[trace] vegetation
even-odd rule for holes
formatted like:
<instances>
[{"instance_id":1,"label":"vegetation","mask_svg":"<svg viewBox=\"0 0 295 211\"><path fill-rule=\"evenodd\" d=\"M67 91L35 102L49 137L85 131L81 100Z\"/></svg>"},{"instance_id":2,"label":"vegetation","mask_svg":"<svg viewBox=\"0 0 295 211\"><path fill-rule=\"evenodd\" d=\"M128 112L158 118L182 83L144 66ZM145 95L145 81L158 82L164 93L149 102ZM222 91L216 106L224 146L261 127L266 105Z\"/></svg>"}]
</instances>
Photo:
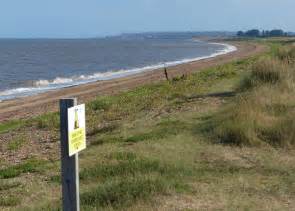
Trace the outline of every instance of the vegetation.
<instances>
[{"instance_id":1,"label":"vegetation","mask_svg":"<svg viewBox=\"0 0 295 211\"><path fill-rule=\"evenodd\" d=\"M281 37L292 36L292 34L290 33L284 32L284 31L280 29L276 29L270 30L271 31L265 30L261 31L257 29L253 29L245 32L241 31L239 31L237 32L237 36L242 37Z\"/></svg>"},{"instance_id":2,"label":"vegetation","mask_svg":"<svg viewBox=\"0 0 295 211\"><path fill-rule=\"evenodd\" d=\"M44 166L44 161L33 159L29 159L24 163L13 166L11 166L4 168L0 170L0 178L3 179L13 178L18 176L22 174L23 173L31 173L38 172L42 167L43 164Z\"/></svg>"},{"instance_id":3,"label":"vegetation","mask_svg":"<svg viewBox=\"0 0 295 211\"><path fill-rule=\"evenodd\" d=\"M294 96L295 92L295 66L289 62L295 61L295 57L293 54L294 48L285 48L284 50L276 51L274 56L267 56L260 59L252 65L252 70L241 82L239 89L243 91L235 98L235 103L230 105L210 120L212 123L210 132L214 134L217 141L228 144L249 145L256 145L269 144L274 146L293 147L295 143L295 122L294 118L295 110L295 100Z\"/></svg>"},{"instance_id":4,"label":"vegetation","mask_svg":"<svg viewBox=\"0 0 295 211\"><path fill-rule=\"evenodd\" d=\"M101 96L87 104L88 148L80 154L81 210L291 210L295 209L295 182L294 117L295 106L294 97L294 50L289 41L263 41L261 44L270 46L270 51L261 55L204 70L184 77L177 77L168 81L147 85L112 96ZM3 141L0 149L4 151L0 165L0 210L60 210L60 173L58 132L59 122L58 113L50 113L36 118L23 121L15 127L15 123L8 122L0 126L6 130L0 136ZM25 139L27 144L19 146L19 138ZM24 157L23 152L30 152Z\"/></svg>"},{"instance_id":5,"label":"vegetation","mask_svg":"<svg viewBox=\"0 0 295 211\"><path fill-rule=\"evenodd\" d=\"M0 134L3 133L7 132L11 130L19 128L23 123L23 121L19 120L15 120L11 121L8 121L10 122L0 124Z\"/></svg>"},{"instance_id":6,"label":"vegetation","mask_svg":"<svg viewBox=\"0 0 295 211\"><path fill-rule=\"evenodd\" d=\"M16 138L10 141L7 147L8 150L16 151L20 149L26 142L26 141L25 137L19 136L21 137L16 137Z\"/></svg>"}]
</instances>

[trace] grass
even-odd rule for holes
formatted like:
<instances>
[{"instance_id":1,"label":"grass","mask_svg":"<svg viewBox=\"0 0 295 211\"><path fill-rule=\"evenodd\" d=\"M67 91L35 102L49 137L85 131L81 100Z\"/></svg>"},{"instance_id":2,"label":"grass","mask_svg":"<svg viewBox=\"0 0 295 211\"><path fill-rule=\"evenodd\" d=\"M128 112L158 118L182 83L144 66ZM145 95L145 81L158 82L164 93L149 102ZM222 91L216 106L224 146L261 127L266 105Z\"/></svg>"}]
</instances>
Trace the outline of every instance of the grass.
<instances>
[{"instance_id":1,"label":"grass","mask_svg":"<svg viewBox=\"0 0 295 211\"><path fill-rule=\"evenodd\" d=\"M240 87L241 90L247 90L251 88L259 86L262 84L268 84L273 85L277 83L281 80L284 75L284 73L280 72L286 68L282 63L277 60L275 60L270 58L264 59L266 58L262 59L258 62L253 65L251 73L246 77L242 80Z\"/></svg>"},{"instance_id":2,"label":"grass","mask_svg":"<svg viewBox=\"0 0 295 211\"><path fill-rule=\"evenodd\" d=\"M174 165L166 164L154 159L137 157L139 156L133 152L115 152L106 156L109 162L105 164L99 164L89 168L83 169L80 174L81 182L99 181L98 185L90 190L88 190L81 195L81 200L83 207L90 209L99 209L112 206L113 208L125 207L139 200L147 200L152 196L158 194L167 194L171 188L178 191L186 190L188 187L181 182L181 174L190 175L192 172L180 166L178 167Z\"/></svg>"},{"instance_id":3,"label":"grass","mask_svg":"<svg viewBox=\"0 0 295 211\"><path fill-rule=\"evenodd\" d=\"M258 56L207 69L184 77L177 77L169 82L163 82L147 85L111 96L101 96L87 104L88 148L80 154L80 173L81 205L82 210L293 210L295 206L295 171L294 164L295 160L294 141L294 100L292 72L293 64L283 55L292 55L287 43L277 41L265 44L271 46L271 51ZM7 144L12 143L17 134L21 133L40 149L50 146L45 152L36 153L36 159L25 159L17 165L9 165L8 159L1 163L0 174L0 195L2 202L0 209L23 210L61 210L60 172L58 155L59 150L57 141L59 122L57 113L51 113L27 120L21 127L7 129L0 137L11 137ZM12 151L14 158L19 156Z\"/></svg>"},{"instance_id":4,"label":"grass","mask_svg":"<svg viewBox=\"0 0 295 211\"><path fill-rule=\"evenodd\" d=\"M238 89L243 91L234 100L235 103L231 104L221 112L213 117L208 125L211 127L207 132L213 134L214 139L222 143L228 144L256 146L260 145L269 144L273 146L288 147L293 147L295 143L295 121L293 117L295 110L295 103L294 98L295 90L294 86L295 80L295 66L288 61L295 60L295 56L291 57L293 54L287 52L293 52L293 47L287 51L285 46L284 55L279 49L274 52L275 56L263 58L252 65L251 71L241 82Z\"/></svg>"},{"instance_id":5,"label":"grass","mask_svg":"<svg viewBox=\"0 0 295 211\"><path fill-rule=\"evenodd\" d=\"M13 120L5 123L1 123L0 126L0 134L3 133L8 132L8 131L17 129L23 125L23 121L19 120Z\"/></svg>"},{"instance_id":6,"label":"grass","mask_svg":"<svg viewBox=\"0 0 295 211\"><path fill-rule=\"evenodd\" d=\"M10 194L9 192L21 186L21 183L19 182L8 182L5 180L1 180L0 183L0 207L11 207L16 206L21 203L21 199L17 196L13 194Z\"/></svg>"},{"instance_id":7,"label":"grass","mask_svg":"<svg viewBox=\"0 0 295 211\"><path fill-rule=\"evenodd\" d=\"M160 162L161 161L142 158L137 158L136 154L132 153L116 153L111 155L112 158L114 155L117 161L114 164L98 165L92 168L88 168L81 172L80 176L82 180L95 179L105 180L106 178L115 177L113 176L120 177L124 177L130 175L132 176L152 173L156 173L162 175L162 176L167 175L165 176L177 175L177 172L181 172L182 168L180 167L176 168L175 166L165 165Z\"/></svg>"},{"instance_id":8,"label":"grass","mask_svg":"<svg viewBox=\"0 0 295 211\"><path fill-rule=\"evenodd\" d=\"M20 137L17 137L9 142L7 149L12 151L16 151L20 149L26 142L26 138L22 136L18 136Z\"/></svg>"},{"instance_id":9,"label":"grass","mask_svg":"<svg viewBox=\"0 0 295 211\"><path fill-rule=\"evenodd\" d=\"M165 192L167 187L165 187L165 181L161 180L146 179L141 177L142 178L136 178L118 181L113 181L99 186L92 190L81 195L81 201L84 207L91 208L91 209L103 207L111 206L119 208L123 206L129 205L133 203L138 199L145 199L151 196L156 194Z\"/></svg>"},{"instance_id":10,"label":"grass","mask_svg":"<svg viewBox=\"0 0 295 211\"><path fill-rule=\"evenodd\" d=\"M44 129L55 130L59 128L59 114L57 113L50 113L42 115L41 116L34 119L34 123L36 124L38 129Z\"/></svg>"},{"instance_id":11,"label":"grass","mask_svg":"<svg viewBox=\"0 0 295 211\"><path fill-rule=\"evenodd\" d=\"M7 182L1 181L0 184L0 191L5 191L10 189L15 188L21 185L21 183L19 182Z\"/></svg>"},{"instance_id":12,"label":"grass","mask_svg":"<svg viewBox=\"0 0 295 211\"><path fill-rule=\"evenodd\" d=\"M5 207L10 207L15 206L19 204L21 200L20 199L13 196L3 196L5 197L1 197L0 200L0 206Z\"/></svg>"},{"instance_id":13,"label":"grass","mask_svg":"<svg viewBox=\"0 0 295 211\"><path fill-rule=\"evenodd\" d=\"M295 60L294 62L295 54L295 50L294 48L286 47L282 47L278 49L276 53L276 57L280 60L285 62L289 64L294 64Z\"/></svg>"},{"instance_id":14,"label":"grass","mask_svg":"<svg viewBox=\"0 0 295 211\"><path fill-rule=\"evenodd\" d=\"M26 161L26 162L12 166L7 167L0 170L0 178L3 179L14 178L19 176L24 173L32 173L39 172L43 167L45 163L45 162L41 160L31 159L30 159Z\"/></svg>"},{"instance_id":15,"label":"grass","mask_svg":"<svg viewBox=\"0 0 295 211\"><path fill-rule=\"evenodd\" d=\"M145 200L156 194L164 194L168 193L170 189L181 191L186 190L187 186L181 182L181 174L191 175L191 171L187 171L185 168L172 165L165 164L157 160L153 160L149 158L141 158L132 152L114 152L106 157L111 162L107 164L102 164L89 168L85 169L80 173L81 181L100 181L99 185L89 191L84 192L81 196L82 205L91 209L107 207L111 206L117 208L130 205L138 200Z\"/></svg>"},{"instance_id":16,"label":"grass","mask_svg":"<svg viewBox=\"0 0 295 211\"><path fill-rule=\"evenodd\" d=\"M149 140L158 140L169 137L170 136L177 135L181 130L181 132L186 131L184 130L190 131L190 127L192 127L193 126L184 122L174 120L163 120L163 121L157 124L155 128L149 132L146 132L133 135L129 137L124 140L126 142L130 142L134 143Z\"/></svg>"}]
</instances>

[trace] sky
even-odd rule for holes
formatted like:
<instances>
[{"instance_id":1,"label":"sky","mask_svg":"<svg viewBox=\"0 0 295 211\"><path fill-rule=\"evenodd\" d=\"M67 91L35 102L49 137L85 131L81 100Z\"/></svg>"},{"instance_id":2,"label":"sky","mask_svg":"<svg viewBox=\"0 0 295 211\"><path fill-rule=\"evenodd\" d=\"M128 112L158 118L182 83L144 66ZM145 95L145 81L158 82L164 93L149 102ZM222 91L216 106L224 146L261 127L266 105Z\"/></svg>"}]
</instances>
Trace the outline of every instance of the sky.
<instances>
[{"instance_id":1,"label":"sky","mask_svg":"<svg viewBox=\"0 0 295 211\"><path fill-rule=\"evenodd\" d=\"M50 38L78 38L104 36L125 33L157 31L231 31L246 30L252 28L266 29L281 28L287 31L295 31L295 0L0 0L0 37L11 38L39 38L43 37Z\"/></svg>"}]
</instances>

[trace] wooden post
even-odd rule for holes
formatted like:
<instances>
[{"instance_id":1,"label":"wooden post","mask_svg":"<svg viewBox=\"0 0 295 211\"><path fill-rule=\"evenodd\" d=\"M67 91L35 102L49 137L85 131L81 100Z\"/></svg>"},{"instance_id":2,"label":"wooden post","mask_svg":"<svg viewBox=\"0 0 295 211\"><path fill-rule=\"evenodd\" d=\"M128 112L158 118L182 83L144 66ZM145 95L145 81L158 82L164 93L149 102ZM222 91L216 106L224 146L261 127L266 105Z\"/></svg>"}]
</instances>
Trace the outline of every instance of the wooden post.
<instances>
[{"instance_id":1,"label":"wooden post","mask_svg":"<svg viewBox=\"0 0 295 211\"><path fill-rule=\"evenodd\" d=\"M167 81L169 81L169 79L167 69L165 65L164 68L164 73Z\"/></svg>"},{"instance_id":2,"label":"wooden post","mask_svg":"<svg viewBox=\"0 0 295 211\"><path fill-rule=\"evenodd\" d=\"M68 108L72 107L77 105L77 98L71 99L60 99L60 118L61 152L61 162L62 184L62 193L63 211L80 211L79 192L79 172L78 157L78 153L71 157L69 156L68 137Z\"/></svg>"}]
</instances>

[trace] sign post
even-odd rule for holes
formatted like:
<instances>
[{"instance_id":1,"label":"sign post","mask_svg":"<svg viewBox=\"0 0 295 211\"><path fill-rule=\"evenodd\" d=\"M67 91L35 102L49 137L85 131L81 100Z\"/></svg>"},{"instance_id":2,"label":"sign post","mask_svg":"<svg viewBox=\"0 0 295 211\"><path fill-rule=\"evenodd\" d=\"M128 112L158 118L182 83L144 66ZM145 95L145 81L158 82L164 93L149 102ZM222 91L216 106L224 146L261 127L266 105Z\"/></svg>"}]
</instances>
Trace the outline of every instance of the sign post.
<instances>
[{"instance_id":1,"label":"sign post","mask_svg":"<svg viewBox=\"0 0 295 211\"><path fill-rule=\"evenodd\" d=\"M77 98L73 98L69 99L60 99L60 122L61 144L61 161L62 195L62 202L64 211L80 211L79 190L79 173L78 152L86 148L85 116L85 105L76 106L77 104Z\"/></svg>"}]
</instances>

